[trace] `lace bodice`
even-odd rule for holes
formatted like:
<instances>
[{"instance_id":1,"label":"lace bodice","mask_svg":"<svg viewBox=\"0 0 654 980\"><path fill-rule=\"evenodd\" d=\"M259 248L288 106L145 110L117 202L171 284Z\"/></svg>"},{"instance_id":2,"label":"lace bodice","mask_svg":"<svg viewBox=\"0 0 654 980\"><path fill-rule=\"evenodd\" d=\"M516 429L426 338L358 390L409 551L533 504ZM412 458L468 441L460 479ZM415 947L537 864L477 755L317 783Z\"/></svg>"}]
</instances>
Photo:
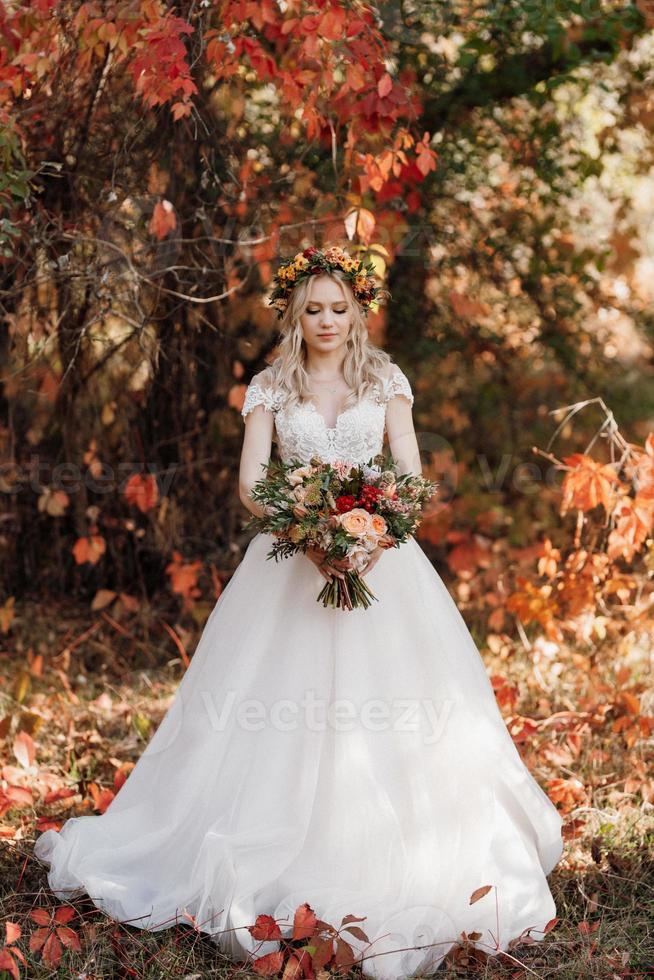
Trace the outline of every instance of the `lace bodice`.
<instances>
[{"instance_id":1,"label":"lace bodice","mask_svg":"<svg viewBox=\"0 0 654 980\"><path fill-rule=\"evenodd\" d=\"M391 398L402 394L412 405L414 400L408 379L396 365L392 365L391 375L376 382L357 404L347 408L338 415L335 426L329 427L313 402L286 407L282 403L282 393L273 387L258 383L255 377L248 387L241 413L245 418L259 403L274 414L274 422L281 459L286 463L295 458L306 464L314 454L327 462L340 460L354 464L363 464L382 451L386 424L386 405Z\"/></svg>"}]
</instances>

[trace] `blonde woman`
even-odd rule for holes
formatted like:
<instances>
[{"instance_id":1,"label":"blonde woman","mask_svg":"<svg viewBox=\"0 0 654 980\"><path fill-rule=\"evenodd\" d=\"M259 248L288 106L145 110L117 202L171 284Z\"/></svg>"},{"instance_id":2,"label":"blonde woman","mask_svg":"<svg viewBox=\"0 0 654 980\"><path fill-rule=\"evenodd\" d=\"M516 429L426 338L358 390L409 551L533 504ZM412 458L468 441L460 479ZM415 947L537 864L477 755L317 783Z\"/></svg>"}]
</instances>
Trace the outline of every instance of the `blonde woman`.
<instances>
[{"instance_id":1,"label":"blonde woman","mask_svg":"<svg viewBox=\"0 0 654 980\"><path fill-rule=\"evenodd\" d=\"M316 550L277 562L266 560L272 537L261 532L252 538L241 562L215 605L170 708L120 792L103 815L70 818L59 833L48 830L36 842L36 854L50 864L49 884L60 898L86 892L115 919L154 931L184 920L211 934L232 959L276 951L278 942L255 940L247 929L262 912L275 917L288 935L296 908L307 902L320 919L339 927L344 916L356 915L365 934L343 933L362 958L363 975L391 980L434 971L462 932L475 935L479 948L493 954L524 932L538 941L556 911L546 877L562 855L561 816L521 760L502 719L481 656L442 580L414 538L400 547L374 552L363 572L378 600L367 610L340 611L315 601L321 579L344 573ZM272 298L280 319L279 356L250 381L242 411L245 427L240 467L240 498L251 514L262 514L250 493L270 456L274 437L281 457L365 463L382 450L385 438L402 471L421 474L420 454L412 419L413 394L405 373L368 339L364 316L377 292L364 268L337 245L325 250L308 249L281 265Z\"/></svg>"}]
</instances>

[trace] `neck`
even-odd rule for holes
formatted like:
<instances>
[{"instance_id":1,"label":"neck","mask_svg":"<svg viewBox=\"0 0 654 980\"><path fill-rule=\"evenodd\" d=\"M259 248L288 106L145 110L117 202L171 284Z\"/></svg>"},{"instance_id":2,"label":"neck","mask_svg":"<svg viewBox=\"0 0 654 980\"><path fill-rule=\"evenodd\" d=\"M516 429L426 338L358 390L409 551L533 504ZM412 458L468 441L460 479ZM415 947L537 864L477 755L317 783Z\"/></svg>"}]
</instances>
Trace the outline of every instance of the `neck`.
<instances>
[{"instance_id":1,"label":"neck","mask_svg":"<svg viewBox=\"0 0 654 980\"><path fill-rule=\"evenodd\" d=\"M304 367L307 372L312 375L333 378L342 373L345 356L342 352L338 351L330 352L313 352L307 351Z\"/></svg>"}]
</instances>

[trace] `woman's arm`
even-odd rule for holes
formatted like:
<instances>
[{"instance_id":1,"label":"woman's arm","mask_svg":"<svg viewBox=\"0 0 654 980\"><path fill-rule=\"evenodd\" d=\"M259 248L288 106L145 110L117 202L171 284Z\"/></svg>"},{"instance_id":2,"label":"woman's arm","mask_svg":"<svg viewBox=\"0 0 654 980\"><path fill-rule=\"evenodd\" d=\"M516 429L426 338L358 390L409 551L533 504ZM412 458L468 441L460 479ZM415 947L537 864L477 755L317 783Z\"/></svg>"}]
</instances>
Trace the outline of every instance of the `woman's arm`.
<instances>
[{"instance_id":1,"label":"woman's arm","mask_svg":"<svg viewBox=\"0 0 654 980\"><path fill-rule=\"evenodd\" d=\"M245 419L245 431L241 455L239 473L239 494L241 502L254 516L264 516L265 511L262 506L250 497L250 492L254 484L265 476L265 467L270 457L272 445L272 437L274 418L273 413L261 403L252 408L248 407ZM305 553L307 558L317 567L322 577L329 581L335 576L343 578L343 570L324 563L325 553L317 549L308 549Z\"/></svg>"},{"instance_id":2,"label":"woman's arm","mask_svg":"<svg viewBox=\"0 0 654 980\"><path fill-rule=\"evenodd\" d=\"M413 422L412 411L413 397L408 380L396 367L395 372L400 378L393 393L386 403L386 428L391 454L396 462L399 474L409 473L418 476L422 476L422 467L418 445ZM366 575L380 558L384 549L378 547L371 555L370 560L361 574Z\"/></svg>"},{"instance_id":3,"label":"woman's arm","mask_svg":"<svg viewBox=\"0 0 654 980\"><path fill-rule=\"evenodd\" d=\"M250 497L250 492L254 484L265 476L265 467L271 455L273 426L274 418L273 413L267 409L262 404L258 404L245 416L245 429L240 461L239 474L239 497L244 506L255 516L264 516L264 511L262 506Z\"/></svg>"},{"instance_id":4,"label":"woman's arm","mask_svg":"<svg viewBox=\"0 0 654 980\"><path fill-rule=\"evenodd\" d=\"M422 476L422 466L418 444L414 428L411 402L402 394L397 394L388 401L386 407L386 427L391 454L398 464L398 470L399 474L408 473L418 476Z\"/></svg>"}]
</instances>

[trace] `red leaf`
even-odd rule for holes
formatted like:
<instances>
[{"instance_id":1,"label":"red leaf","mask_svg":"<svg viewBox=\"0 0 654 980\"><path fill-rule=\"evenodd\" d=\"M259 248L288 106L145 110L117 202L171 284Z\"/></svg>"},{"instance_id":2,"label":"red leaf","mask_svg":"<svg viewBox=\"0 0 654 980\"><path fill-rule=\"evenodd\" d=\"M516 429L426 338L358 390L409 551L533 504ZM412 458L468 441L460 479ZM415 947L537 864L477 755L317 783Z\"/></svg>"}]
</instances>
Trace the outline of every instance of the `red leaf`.
<instances>
[{"instance_id":1,"label":"red leaf","mask_svg":"<svg viewBox=\"0 0 654 980\"><path fill-rule=\"evenodd\" d=\"M152 474L133 474L129 479L124 489L124 496L128 503L137 506L142 513L146 513L155 506L159 498L159 492L156 477Z\"/></svg>"},{"instance_id":2,"label":"red leaf","mask_svg":"<svg viewBox=\"0 0 654 980\"><path fill-rule=\"evenodd\" d=\"M251 965L255 973L264 976L272 976L279 972L282 966L283 960L283 955L281 951L267 954L253 961Z\"/></svg>"},{"instance_id":3,"label":"red leaf","mask_svg":"<svg viewBox=\"0 0 654 980\"><path fill-rule=\"evenodd\" d=\"M393 85L392 79L388 72L385 72L378 81L377 86L377 91L380 98L383 98L389 94L392 89Z\"/></svg>"},{"instance_id":4,"label":"red leaf","mask_svg":"<svg viewBox=\"0 0 654 980\"><path fill-rule=\"evenodd\" d=\"M282 975L282 980L295 980L304 976L304 971L297 956L293 955L289 959Z\"/></svg>"},{"instance_id":5,"label":"red leaf","mask_svg":"<svg viewBox=\"0 0 654 980\"><path fill-rule=\"evenodd\" d=\"M77 952L81 952L82 948L79 936L77 932L69 927L65 926L59 926L56 931L59 938L65 946Z\"/></svg>"},{"instance_id":6,"label":"red leaf","mask_svg":"<svg viewBox=\"0 0 654 980\"><path fill-rule=\"evenodd\" d=\"M304 903L295 910L292 938L293 940L308 938L313 935L315 930L317 921L315 913L308 903Z\"/></svg>"},{"instance_id":7,"label":"red leaf","mask_svg":"<svg viewBox=\"0 0 654 980\"><path fill-rule=\"evenodd\" d=\"M0 970L9 972L15 980L19 980L20 976L18 967L11 953L7 948L0 949Z\"/></svg>"},{"instance_id":8,"label":"red leaf","mask_svg":"<svg viewBox=\"0 0 654 980\"><path fill-rule=\"evenodd\" d=\"M62 925L70 921L75 915L75 910L69 906L58 906L54 915L54 921Z\"/></svg>"},{"instance_id":9,"label":"red leaf","mask_svg":"<svg viewBox=\"0 0 654 980\"><path fill-rule=\"evenodd\" d=\"M62 945L55 931L51 932L43 946L42 953L43 962L48 966L53 968L58 967L63 952Z\"/></svg>"},{"instance_id":10,"label":"red leaf","mask_svg":"<svg viewBox=\"0 0 654 980\"><path fill-rule=\"evenodd\" d=\"M6 936L6 944L9 945L15 942L21 935L22 931L20 925L13 922L7 921L5 922Z\"/></svg>"},{"instance_id":11,"label":"red leaf","mask_svg":"<svg viewBox=\"0 0 654 980\"><path fill-rule=\"evenodd\" d=\"M276 921L272 916L265 914L261 914L257 916L254 926L249 926L248 930L254 939L266 941L271 940L282 940L282 934Z\"/></svg>"},{"instance_id":12,"label":"red leaf","mask_svg":"<svg viewBox=\"0 0 654 980\"><path fill-rule=\"evenodd\" d=\"M45 926L49 925L51 921L51 916L49 910L42 908L37 908L30 910L30 916L38 925Z\"/></svg>"},{"instance_id":13,"label":"red leaf","mask_svg":"<svg viewBox=\"0 0 654 980\"><path fill-rule=\"evenodd\" d=\"M163 200L155 205L152 216L148 225L148 229L157 239L161 240L171 231L176 228L177 220L173 206L168 200Z\"/></svg>"}]
</instances>

